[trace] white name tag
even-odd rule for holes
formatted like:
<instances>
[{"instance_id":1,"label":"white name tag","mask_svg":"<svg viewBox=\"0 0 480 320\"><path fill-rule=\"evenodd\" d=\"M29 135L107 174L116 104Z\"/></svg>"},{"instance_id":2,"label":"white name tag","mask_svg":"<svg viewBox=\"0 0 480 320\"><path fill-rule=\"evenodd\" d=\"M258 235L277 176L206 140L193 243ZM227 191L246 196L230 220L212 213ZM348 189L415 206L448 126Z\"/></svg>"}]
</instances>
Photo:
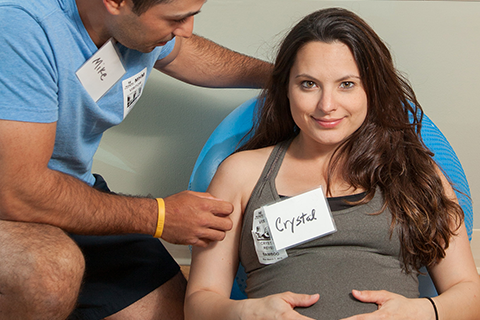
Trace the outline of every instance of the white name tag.
<instances>
[{"instance_id":1,"label":"white name tag","mask_svg":"<svg viewBox=\"0 0 480 320\"><path fill-rule=\"evenodd\" d=\"M94 101L97 101L117 83L126 72L119 55L113 43L113 39L110 39L91 57L77 70L76 74L83 86L90 95Z\"/></svg>"},{"instance_id":2,"label":"white name tag","mask_svg":"<svg viewBox=\"0 0 480 320\"><path fill-rule=\"evenodd\" d=\"M276 250L286 249L316 238L330 234L336 231L336 227L332 215L321 187L311 191L298 195L262 208L268 223L269 228Z\"/></svg>"},{"instance_id":3,"label":"white name tag","mask_svg":"<svg viewBox=\"0 0 480 320\"><path fill-rule=\"evenodd\" d=\"M143 92L144 87L146 82L147 68L144 68L142 71L131 77L122 81L123 92L124 100L124 119L133 108L133 107L138 101Z\"/></svg>"}]
</instances>

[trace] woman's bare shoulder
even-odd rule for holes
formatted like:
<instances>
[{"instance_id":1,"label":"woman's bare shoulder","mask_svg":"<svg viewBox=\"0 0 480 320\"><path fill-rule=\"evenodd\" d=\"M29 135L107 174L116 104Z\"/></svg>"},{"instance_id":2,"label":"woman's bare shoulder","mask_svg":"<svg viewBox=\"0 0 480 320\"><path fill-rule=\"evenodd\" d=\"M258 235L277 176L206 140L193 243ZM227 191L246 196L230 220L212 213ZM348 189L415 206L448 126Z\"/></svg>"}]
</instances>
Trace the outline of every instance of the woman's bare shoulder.
<instances>
[{"instance_id":1,"label":"woman's bare shoulder","mask_svg":"<svg viewBox=\"0 0 480 320\"><path fill-rule=\"evenodd\" d=\"M218 170L231 172L233 174L245 176L256 175L258 176L261 172L273 148L274 147L265 147L265 148L243 151L235 153L226 158L220 166Z\"/></svg>"},{"instance_id":2,"label":"woman's bare shoulder","mask_svg":"<svg viewBox=\"0 0 480 320\"><path fill-rule=\"evenodd\" d=\"M252 190L261 174L264 167L273 148L274 147L267 147L265 148L238 152L231 155L222 162L216 172L209 189L213 189L217 192L226 187L232 192L240 192L247 195Z\"/></svg>"}]
</instances>

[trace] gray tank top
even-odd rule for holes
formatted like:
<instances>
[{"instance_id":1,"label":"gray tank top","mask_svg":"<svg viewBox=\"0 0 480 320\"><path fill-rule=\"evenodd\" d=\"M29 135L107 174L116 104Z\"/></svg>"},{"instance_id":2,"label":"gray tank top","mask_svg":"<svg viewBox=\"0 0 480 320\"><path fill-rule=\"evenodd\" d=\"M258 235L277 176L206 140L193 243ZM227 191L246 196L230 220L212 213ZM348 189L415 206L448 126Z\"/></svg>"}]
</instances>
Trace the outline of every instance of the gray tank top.
<instances>
[{"instance_id":1,"label":"gray tank top","mask_svg":"<svg viewBox=\"0 0 480 320\"><path fill-rule=\"evenodd\" d=\"M332 213L338 231L287 250L288 257L275 263L267 265L260 263L255 248L252 234L253 212L264 205L279 201L280 197L276 191L275 180L290 142L286 141L275 146L253 191L245 210L239 250L240 260L248 276L246 292L249 298L258 298L287 291L311 294L320 293L320 300L311 307L295 309L300 313L315 319L339 319L357 314L373 312L378 309L375 304L362 303L353 298L350 290L387 290L411 298L419 297L417 273L406 274L401 270L400 243L396 231L390 239L389 230L391 219L391 212L386 210L380 214L372 215L381 208L383 201L380 190L368 204L350 206ZM328 198L329 202L335 198Z\"/></svg>"}]
</instances>

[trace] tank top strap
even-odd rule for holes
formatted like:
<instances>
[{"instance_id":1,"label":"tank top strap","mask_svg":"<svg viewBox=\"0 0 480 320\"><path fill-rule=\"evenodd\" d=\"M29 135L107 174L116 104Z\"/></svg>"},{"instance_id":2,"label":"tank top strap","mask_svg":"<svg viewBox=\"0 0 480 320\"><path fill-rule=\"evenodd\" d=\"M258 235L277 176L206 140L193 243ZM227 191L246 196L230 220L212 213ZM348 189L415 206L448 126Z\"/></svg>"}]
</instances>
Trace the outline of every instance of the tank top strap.
<instances>
[{"instance_id":1,"label":"tank top strap","mask_svg":"<svg viewBox=\"0 0 480 320\"><path fill-rule=\"evenodd\" d=\"M284 158L287 150L293 139L291 139L282 142L276 145L269 158L265 166L264 171L262 174L263 181L267 181L275 178L280 168Z\"/></svg>"},{"instance_id":2,"label":"tank top strap","mask_svg":"<svg viewBox=\"0 0 480 320\"><path fill-rule=\"evenodd\" d=\"M287 150L293 139L289 139L282 142L276 145L272 151L265 165L261 175L256 184L252 192L249 202L257 199L260 195L265 185L269 183L274 183L276 177L280 168Z\"/></svg>"}]
</instances>

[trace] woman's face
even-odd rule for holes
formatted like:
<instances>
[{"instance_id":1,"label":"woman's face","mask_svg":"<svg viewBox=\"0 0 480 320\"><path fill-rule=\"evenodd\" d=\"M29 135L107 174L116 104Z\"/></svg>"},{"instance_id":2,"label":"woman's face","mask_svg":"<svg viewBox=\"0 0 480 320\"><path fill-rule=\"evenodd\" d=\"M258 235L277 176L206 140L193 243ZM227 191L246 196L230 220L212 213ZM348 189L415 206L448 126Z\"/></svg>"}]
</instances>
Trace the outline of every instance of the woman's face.
<instances>
[{"instance_id":1,"label":"woman's face","mask_svg":"<svg viewBox=\"0 0 480 320\"><path fill-rule=\"evenodd\" d=\"M298 51L295 62L290 71L288 90L291 111L293 119L300 130L300 137L324 145L336 147L358 129L365 120L367 112L367 98L355 60L349 48L341 42L326 43L314 41L306 44Z\"/></svg>"}]
</instances>

